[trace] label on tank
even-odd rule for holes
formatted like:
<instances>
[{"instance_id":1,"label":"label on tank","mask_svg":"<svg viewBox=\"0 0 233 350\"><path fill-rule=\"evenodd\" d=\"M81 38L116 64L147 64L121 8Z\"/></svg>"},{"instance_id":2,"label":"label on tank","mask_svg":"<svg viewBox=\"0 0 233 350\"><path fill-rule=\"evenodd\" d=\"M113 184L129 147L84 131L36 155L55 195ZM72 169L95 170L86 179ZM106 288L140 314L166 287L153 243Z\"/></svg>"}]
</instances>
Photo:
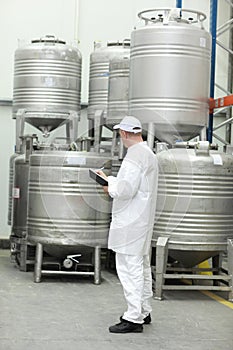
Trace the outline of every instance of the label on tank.
<instances>
[{"instance_id":1,"label":"label on tank","mask_svg":"<svg viewBox=\"0 0 233 350\"><path fill-rule=\"evenodd\" d=\"M66 163L70 165L85 165L86 163L86 157L69 157L66 159Z\"/></svg>"},{"instance_id":2,"label":"label on tank","mask_svg":"<svg viewBox=\"0 0 233 350\"><path fill-rule=\"evenodd\" d=\"M220 154L211 154L211 156L213 159L214 166L215 165L223 165L223 163L222 158Z\"/></svg>"},{"instance_id":3,"label":"label on tank","mask_svg":"<svg viewBox=\"0 0 233 350\"><path fill-rule=\"evenodd\" d=\"M206 47L206 38L202 37L200 39L200 46L202 47Z\"/></svg>"},{"instance_id":4,"label":"label on tank","mask_svg":"<svg viewBox=\"0 0 233 350\"><path fill-rule=\"evenodd\" d=\"M45 77L44 80L45 85L48 87L52 87L54 85L54 81L52 77Z\"/></svg>"},{"instance_id":5,"label":"label on tank","mask_svg":"<svg viewBox=\"0 0 233 350\"><path fill-rule=\"evenodd\" d=\"M12 196L15 200L16 199L20 198L20 188L19 188L16 187L12 189Z\"/></svg>"}]
</instances>

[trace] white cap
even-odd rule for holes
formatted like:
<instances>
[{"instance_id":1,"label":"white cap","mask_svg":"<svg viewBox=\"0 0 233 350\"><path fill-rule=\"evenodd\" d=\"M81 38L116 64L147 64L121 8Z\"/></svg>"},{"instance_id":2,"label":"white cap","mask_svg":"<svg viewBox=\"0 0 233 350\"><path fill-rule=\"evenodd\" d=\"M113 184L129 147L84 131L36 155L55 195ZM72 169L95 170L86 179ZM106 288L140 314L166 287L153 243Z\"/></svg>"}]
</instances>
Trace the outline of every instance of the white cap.
<instances>
[{"instance_id":1,"label":"white cap","mask_svg":"<svg viewBox=\"0 0 233 350\"><path fill-rule=\"evenodd\" d=\"M120 129L125 131L134 133L138 133L142 131L142 126L140 121L136 118L132 116L125 116L120 123L114 126L113 129Z\"/></svg>"}]
</instances>

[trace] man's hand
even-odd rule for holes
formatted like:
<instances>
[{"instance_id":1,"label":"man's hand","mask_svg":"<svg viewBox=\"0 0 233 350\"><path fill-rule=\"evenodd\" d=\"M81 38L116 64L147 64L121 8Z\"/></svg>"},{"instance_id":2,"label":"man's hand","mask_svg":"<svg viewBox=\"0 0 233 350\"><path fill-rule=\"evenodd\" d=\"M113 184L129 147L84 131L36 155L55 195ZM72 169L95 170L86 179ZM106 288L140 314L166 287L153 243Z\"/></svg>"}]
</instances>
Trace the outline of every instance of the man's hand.
<instances>
[{"instance_id":1,"label":"man's hand","mask_svg":"<svg viewBox=\"0 0 233 350\"><path fill-rule=\"evenodd\" d=\"M101 170L96 170L97 175L98 174L107 180L108 178L105 173ZM103 188L104 192L108 194L108 186L103 186Z\"/></svg>"},{"instance_id":2,"label":"man's hand","mask_svg":"<svg viewBox=\"0 0 233 350\"><path fill-rule=\"evenodd\" d=\"M98 174L107 180L107 177L105 173L101 170L96 170L97 175Z\"/></svg>"},{"instance_id":3,"label":"man's hand","mask_svg":"<svg viewBox=\"0 0 233 350\"><path fill-rule=\"evenodd\" d=\"M103 188L104 192L108 194L108 186L103 186Z\"/></svg>"}]
</instances>

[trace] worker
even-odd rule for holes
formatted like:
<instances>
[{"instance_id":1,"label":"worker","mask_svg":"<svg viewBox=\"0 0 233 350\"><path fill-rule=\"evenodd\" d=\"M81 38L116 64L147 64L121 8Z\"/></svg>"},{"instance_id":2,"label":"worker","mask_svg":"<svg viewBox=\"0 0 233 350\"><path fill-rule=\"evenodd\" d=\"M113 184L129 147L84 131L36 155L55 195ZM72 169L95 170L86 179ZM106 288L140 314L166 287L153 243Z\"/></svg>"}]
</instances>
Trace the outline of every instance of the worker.
<instances>
[{"instance_id":1,"label":"worker","mask_svg":"<svg viewBox=\"0 0 233 350\"><path fill-rule=\"evenodd\" d=\"M124 145L128 150L116 177L112 176L106 176L102 170L96 171L102 176L106 178L108 182L108 186L104 186L104 191L110 195L113 199L112 212L112 219L109 232L108 247L115 252L116 268L118 276L123 288L124 294L127 304L127 310L120 318L120 322L110 327L109 331L113 333L123 333L134 332L138 333L143 331L143 323L148 324L151 322L151 307L150 300L152 296L152 279L150 263L150 250L155 214L156 196L157 192L158 172L157 160L156 156L148 146L142 139L142 127L140 121L132 116L125 116L119 124L114 126L114 129L119 129L121 139Z\"/></svg>"}]
</instances>

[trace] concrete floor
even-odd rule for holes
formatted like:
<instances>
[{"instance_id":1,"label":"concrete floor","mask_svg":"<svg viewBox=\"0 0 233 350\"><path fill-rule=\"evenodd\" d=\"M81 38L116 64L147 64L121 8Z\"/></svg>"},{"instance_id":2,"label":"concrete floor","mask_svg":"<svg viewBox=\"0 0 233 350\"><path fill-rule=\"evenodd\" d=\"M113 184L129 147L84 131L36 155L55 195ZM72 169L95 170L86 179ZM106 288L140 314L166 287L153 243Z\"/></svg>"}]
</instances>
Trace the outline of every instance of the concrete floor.
<instances>
[{"instance_id":1,"label":"concrete floor","mask_svg":"<svg viewBox=\"0 0 233 350\"><path fill-rule=\"evenodd\" d=\"M152 324L144 326L144 332L137 334L110 334L107 327L117 322L125 307L121 286L115 274L107 271L102 271L102 284L98 286L94 285L91 278L71 277L43 277L42 283L34 284L33 279L33 272L21 272L10 261L8 249L0 250L0 350L90 350L120 350L124 349L169 350L187 349L192 350L233 350L233 309L210 298L200 292L192 291L166 291L164 301L153 300Z\"/></svg>"}]
</instances>

